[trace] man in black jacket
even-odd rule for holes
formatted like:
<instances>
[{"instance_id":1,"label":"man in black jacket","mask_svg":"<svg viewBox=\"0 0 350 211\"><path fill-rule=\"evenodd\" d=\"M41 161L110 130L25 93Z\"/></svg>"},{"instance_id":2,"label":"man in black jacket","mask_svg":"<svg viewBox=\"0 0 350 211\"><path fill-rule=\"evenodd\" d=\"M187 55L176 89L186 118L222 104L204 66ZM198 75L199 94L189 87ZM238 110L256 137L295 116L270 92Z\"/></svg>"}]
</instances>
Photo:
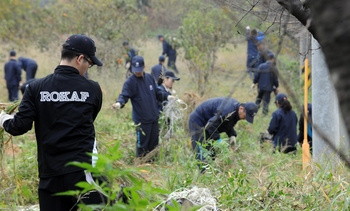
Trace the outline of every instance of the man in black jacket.
<instances>
[{"instance_id":1,"label":"man in black jacket","mask_svg":"<svg viewBox=\"0 0 350 211\"><path fill-rule=\"evenodd\" d=\"M78 201L76 197L62 196L55 196L56 193L80 189L75 186L78 182L85 181L92 183L93 179L91 174L76 166L66 164L73 161L95 164L97 157L87 153L97 153L96 146L95 131L93 123L101 108L102 102L102 92L98 83L87 79L83 76L92 65L103 66L95 55L96 48L93 40L85 35L76 34L69 37L63 45L60 64L53 73L44 78L35 81L27 86L17 113L13 116L2 111L0 115L0 126L14 136L23 134L30 130L34 121L38 148L39 182L39 202L41 211L64 210L77 210L77 204L81 202L87 204L99 204L105 201L105 197L97 192L92 192Z\"/></svg>"},{"instance_id":2,"label":"man in black jacket","mask_svg":"<svg viewBox=\"0 0 350 211\"><path fill-rule=\"evenodd\" d=\"M152 75L144 72L145 65L143 57L139 56L135 56L132 61L132 70L133 74L126 80L123 86L122 91L113 107L117 109L123 108L130 98L133 107L132 114L132 119L137 126L136 131L137 142L136 143L136 157L143 157L157 146L159 141L159 131L158 120L159 114L157 101L162 102L167 99L172 99L172 96L158 88Z\"/></svg>"}]
</instances>

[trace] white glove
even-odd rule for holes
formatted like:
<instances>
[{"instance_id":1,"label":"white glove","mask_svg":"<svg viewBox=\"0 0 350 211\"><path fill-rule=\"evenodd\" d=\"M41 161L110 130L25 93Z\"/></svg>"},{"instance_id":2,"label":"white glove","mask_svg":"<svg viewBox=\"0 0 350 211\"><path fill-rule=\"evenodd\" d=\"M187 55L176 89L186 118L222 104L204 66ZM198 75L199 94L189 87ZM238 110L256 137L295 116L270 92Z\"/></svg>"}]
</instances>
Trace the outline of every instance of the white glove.
<instances>
[{"instance_id":1,"label":"white glove","mask_svg":"<svg viewBox=\"0 0 350 211\"><path fill-rule=\"evenodd\" d=\"M128 62L127 64L126 62L125 68L128 69L130 68L130 62Z\"/></svg>"},{"instance_id":2,"label":"white glove","mask_svg":"<svg viewBox=\"0 0 350 211\"><path fill-rule=\"evenodd\" d=\"M116 104L115 102L112 106L114 107L112 108L119 109L121 108L121 105L118 101Z\"/></svg>"},{"instance_id":3,"label":"white glove","mask_svg":"<svg viewBox=\"0 0 350 211\"><path fill-rule=\"evenodd\" d=\"M180 104L184 103L181 99L177 99L177 103L181 103Z\"/></svg>"},{"instance_id":4,"label":"white glove","mask_svg":"<svg viewBox=\"0 0 350 211\"><path fill-rule=\"evenodd\" d=\"M250 26L247 26L246 29L249 30L250 28Z\"/></svg>"},{"instance_id":5,"label":"white glove","mask_svg":"<svg viewBox=\"0 0 350 211\"><path fill-rule=\"evenodd\" d=\"M14 117L14 115L7 114L6 112L2 110L0 114L0 127L3 128L3 126L4 122L10 119L13 119Z\"/></svg>"},{"instance_id":6,"label":"white glove","mask_svg":"<svg viewBox=\"0 0 350 211\"><path fill-rule=\"evenodd\" d=\"M255 84L252 84L250 88L253 89L255 86Z\"/></svg>"},{"instance_id":7,"label":"white glove","mask_svg":"<svg viewBox=\"0 0 350 211\"><path fill-rule=\"evenodd\" d=\"M170 101L176 98L175 96L169 95L168 94L167 100Z\"/></svg>"},{"instance_id":8,"label":"white glove","mask_svg":"<svg viewBox=\"0 0 350 211\"><path fill-rule=\"evenodd\" d=\"M176 92L173 88L171 92L173 96L174 94L175 96Z\"/></svg>"},{"instance_id":9,"label":"white glove","mask_svg":"<svg viewBox=\"0 0 350 211\"><path fill-rule=\"evenodd\" d=\"M231 147L235 147L236 145L236 137L235 136L231 136L229 140L229 143Z\"/></svg>"}]
</instances>

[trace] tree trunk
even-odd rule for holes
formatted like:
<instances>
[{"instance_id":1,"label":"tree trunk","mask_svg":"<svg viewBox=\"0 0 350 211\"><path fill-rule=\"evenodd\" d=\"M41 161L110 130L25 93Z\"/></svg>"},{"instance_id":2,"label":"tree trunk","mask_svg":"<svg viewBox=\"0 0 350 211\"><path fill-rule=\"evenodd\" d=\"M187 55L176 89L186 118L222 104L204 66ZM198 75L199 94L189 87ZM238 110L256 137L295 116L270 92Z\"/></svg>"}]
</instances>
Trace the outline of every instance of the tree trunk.
<instances>
[{"instance_id":1,"label":"tree trunk","mask_svg":"<svg viewBox=\"0 0 350 211\"><path fill-rule=\"evenodd\" d=\"M347 133L350 134L350 69L350 59L348 58L350 54L350 41L349 37L350 31L350 2L347 0L334 0L330 1L326 0L309 0L305 6L298 0L277 0L278 3L286 9L300 21L303 25L308 26L308 20L312 20L308 28L313 35L315 39L317 39L321 46L327 62L332 80L335 86L339 101L341 113L342 113L347 129Z\"/></svg>"}]
</instances>

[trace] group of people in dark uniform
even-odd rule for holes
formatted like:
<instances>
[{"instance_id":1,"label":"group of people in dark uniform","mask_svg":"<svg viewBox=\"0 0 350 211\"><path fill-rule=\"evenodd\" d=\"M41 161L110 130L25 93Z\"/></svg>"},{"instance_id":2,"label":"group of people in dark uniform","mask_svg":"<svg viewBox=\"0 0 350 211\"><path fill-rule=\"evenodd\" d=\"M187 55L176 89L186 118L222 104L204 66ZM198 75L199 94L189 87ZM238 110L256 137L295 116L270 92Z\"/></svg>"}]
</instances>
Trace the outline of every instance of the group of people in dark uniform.
<instances>
[{"instance_id":1,"label":"group of people in dark uniform","mask_svg":"<svg viewBox=\"0 0 350 211\"><path fill-rule=\"evenodd\" d=\"M256 86L258 90L258 94L256 98L256 104L260 107L261 102L263 104L262 113L265 117L268 113L268 110L271 97L271 93L275 93L275 103L277 110L273 113L267 130L269 134L273 135L273 151L278 150L284 153L295 152L297 143L302 144L303 136L303 112L300 116L299 125L299 135L297 135L297 129L298 119L286 95L279 92L278 70L275 63L275 58L274 54L265 48L263 41L264 37L264 33L256 29L249 30L251 29L248 25L246 28L247 52L247 70L253 82L251 87L253 90ZM312 145L312 128L308 122L308 140L311 147ZM311 120L311 104L309 104L308 114L309 112L309 120Z\"/></svg>"},{"instance_id":2,"label":"group of people in dark uniform","mask_svg":"<svg viewBox=\"0 0 350 211\"><path fill-rule=\"evenodd\" d=\"M85 77L89 68L95 65L102 66L101 61L95 56L96 48L94 41L89 37L79 34L73 34L62 45L60 63L52 74L28 84L25 89L23 97L16 114L8 114L2 110L0 114L0 127L14 136L23 134L32 129L34 123L38 149L39 181L38 189L40 210L78 210L78 203L91 204L107 203L106 197L102 192L92 191L80 198L73 196L60 196L55 194L71 190L83 190L74 184L85 181L96 186L95 181L103 182L99 178L79 167L65 164L74 161L89 163L95 167L97 160L97 147L95 135L94 122L102 106L102 92L99 84ZM132 106L132 118L136 126L136 157L144 157L157 146L159 141L159 131L158 120L160 111L159 104L168 101L177 100L171 91L174 82L180 80L173 72L164 68L165 55L169 57L168 66L178 73L175 65L176 53L172 52L163 37L159 35L159 39L163 44L163 52L159 59L159 63L152 68L152 74L145 72L145 60L129 47L127 42L122 44L135 53L128 56L132 74L125 81L120 94L113 107L117 109L123 108L130 99ZM234 127L238 121L243 120L253 123L261 101L251 102L240 102L235 99L224 97L210 98L201 104L189 116L189 126L195 158L204 163L208 157L215 158L215 152L213 146L222 142L221 132L227 134L230 146L235 147L237 134ZM277 109L273 114L267 130L273 137L274 150L278 150L286 153L295 151L298 139L296 131L297 117L286 95L282 93L277 93L275 102ZM37 70L37 65L33 60L24 58L16 60L16 52L10 51L10 61L5 64L5 77L9 94L9 101L18 100L18 87L21 82L21 68L27 72L26 82L34 78ZM278 88L277 77L272 54L268 54L267 61L257 66L257 70L251 70L254 74L254 87L257 83L260 90L267 86L263 96L267 93L271 94L273 87ZM261 82L271 78L271 84ZM254 40L252 42L258 45L261 40ZM263 97L262 101L267 101L268 97ZM262 113L267 114L266 106ZM256 58L253 54L249 59ZM311 113L311 105L308 112Z\"/></svg>"},{"instance_id":3,"label":"group of people in dark uniform","mask_svg":"<svg viewBox=\"0 0 350 211\"><path fill-rule=\"evenodd\" d=\"M262 112L263 116L268 115L269 104L271 97L271 93L275 93L276 99L274 100L277 109L273 114L267 130L273 137L273 151L277 150L286 153L296 151L296 144L298 140L296 129L298 119L290 104L286 95L279 92L278 71L275 65L275 55L263 46L264 34L256 29L250 30L248 26L246 36L248 44L247 70L253 82L251 88L258 88L258 93L255 102L240 102L235 99L222 97L212 98L204 102L195 109L191 114L189 118L189 127L191 135L193 149L198 160L205 161L206 159L204 155L211 155L212 159L216 156L213 147L214 143L220 143L222 140L220 133L226 133L228 137L228 141L231 146L236 146L236 138L237 134L234 127L239 120L246 120L250 123L254 123L252 122L262 103ZM159 35L158 40L163 44L163 51L161 56L159 56L159 63L153 66L150 74L143 71L144 62L142 57L133 56L130 69L133 74L124 83L122 92L113 107L121 109L130 98L133 106L133 119L135 123L141 129L137 129L137 157L144 156L158 145L158 115L164 104L171 97L171 92L172 84L165 86L163 82L179 80L172 71L168 70L165 66L166 55L168 58L168 68L178 73L175 63L176 59L176 52L169 43L165 40L163 35ZM146 131L143 135L139 130Z\"/></svg>"}]
</instances>

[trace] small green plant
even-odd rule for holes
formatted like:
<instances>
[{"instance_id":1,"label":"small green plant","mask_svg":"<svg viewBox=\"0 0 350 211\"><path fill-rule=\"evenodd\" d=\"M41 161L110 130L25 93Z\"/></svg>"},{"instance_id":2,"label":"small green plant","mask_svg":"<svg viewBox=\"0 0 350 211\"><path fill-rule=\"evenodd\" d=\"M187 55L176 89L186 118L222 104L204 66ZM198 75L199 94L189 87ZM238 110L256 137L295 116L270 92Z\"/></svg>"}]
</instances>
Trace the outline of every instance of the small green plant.
<instances>
[{"instance_id":1,"label":"small green plant","mask_svg":"<svg viewBox=\"0 0 350 211\"><path fill-rule=\"evenodd\" d=\"M97 155L98 159L95 167L88 163L72 162L67 165L74 165L85 169L96 177L104 176L107 180L101 184L97 184L85 182L78 183L77 186L83 190L79 191L69 191L57 194L60 195L68 195L75 196L78 198L84 197L85 194L92 190L97 190L105 195L108 198L107 205L85 205L81 204L78 206L84 210L104 209L102 210L147 210L155 206L159 201L159 195L168 193L164 189L154 187L150 182L141 177L140 173L141 169L133 167L126 168L118 165L124 154L121 152L119 143L117 140L114 147L110 148L103 154L91 154L96 157ZM121 191L121 185L126 185L122 190L124 195L128 198L127 203L122 202L122 200L117 198L117 193Z\"/></svg>"}]
</instances>

